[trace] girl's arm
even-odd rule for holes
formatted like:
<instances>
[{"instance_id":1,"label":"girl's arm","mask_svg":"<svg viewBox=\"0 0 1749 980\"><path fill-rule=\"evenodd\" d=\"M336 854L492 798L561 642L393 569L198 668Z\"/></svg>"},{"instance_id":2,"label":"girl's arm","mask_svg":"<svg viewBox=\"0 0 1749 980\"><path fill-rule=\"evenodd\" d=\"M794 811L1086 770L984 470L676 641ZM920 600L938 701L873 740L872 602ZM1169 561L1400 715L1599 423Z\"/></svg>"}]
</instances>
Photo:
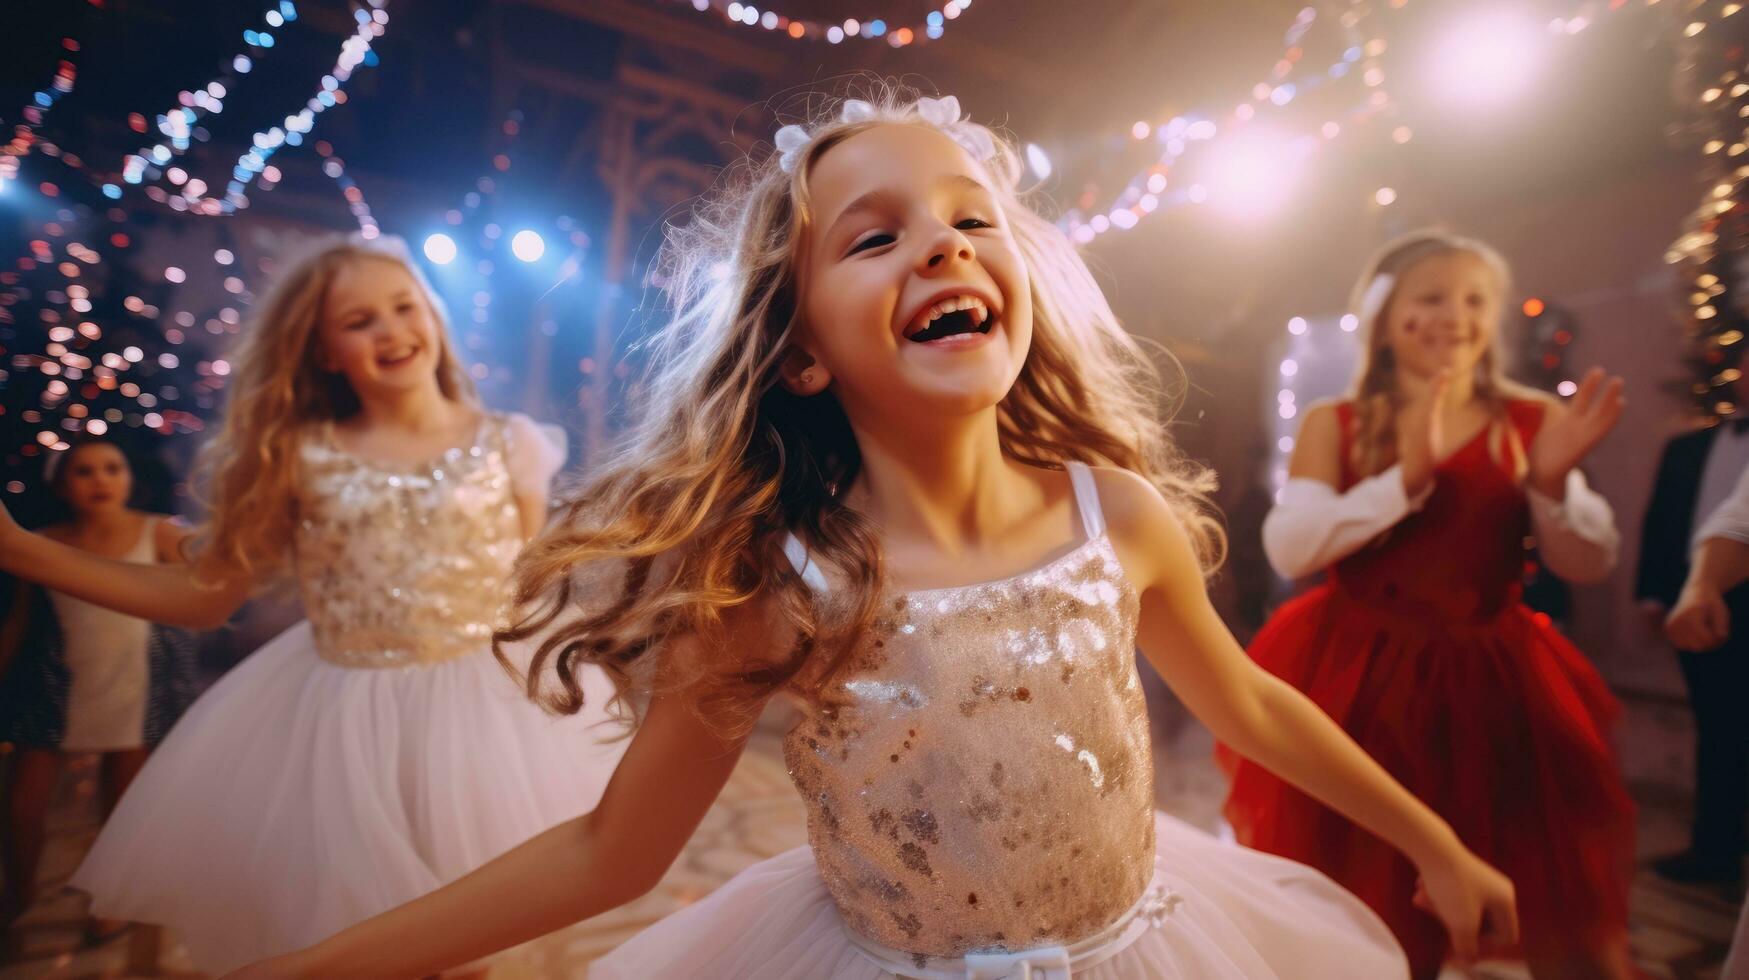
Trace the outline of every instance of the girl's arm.
<instances>
[{"instance_id":1,"label":"girl's arm","mask_svg":"<svg viewBox=\"0 0 1749 980\"><path fill-rule=\"evenodd\" d=\"M654 888L681 850L725 784L745 745L745 736L723 738L700 719L690 704L670 697L656 697L594 811L550 829L452 883L407 904L349 928L308 949L238 971L236 980L279 978L424 978L532 939L629 902Z\"/></svg>"},{"instance_id":2,"label":"girl's arm","mask_svg":"<svg viewBox=\"0 0 1749 980\"><path fill-rule=\"evenodd\" d=\"M1285 578L1295 579L1317 572L1354 553L1421 506L1432 486L1430 465L1410 472L1416 461L1396 465L1341 492L1340 426L1334 403L1322 403L1308 411L1293 449L1287 482L1265 520L1262 532L1265 551L1272 567Z\"/></svg>"},{"instance_id":3,"label":"girl's arm","mask_svg":"<svg viewBox=\"0 0 1749 980\"><path fill-rule=\"evenodd\" d=\"M1563 578L1576 583L1600 582L1613 569L1619 552L1619 536L1610 504L1589 487L1577 466L1614 427L1625 407L1622 378L1607 378L1600 368L1592 368L1582 379L1569 406L1551 400L1529 451L1526 490L1541 554L1549 568Z\"/></svg>"},{"instance_id":4,"label":"girl's arm","mask_svg":"<svg viewBox=\"0 0 1749 980\"><path fill-rule=\"evenodd\" d=\"M1532 517L1532 526L1543 563L1560 578L1575 584L1593 584L1605 580L1615 566L1619 555L1620 539L1612 508L1606 499L1591 487L1581 471L1575 467L1567 472L1561 498L1549 496L1533 485L1526 488Z\"/></svg>"},{"instance_id":5,"label":"girl's arm","mask_svg":"<svg viewBox=\"0 0 1749 980\"><path fill-rule=\"evenodd\" d=\"M1119 556L1142 596L1138 644L1169 685L1221 741L1358 823L1407 855L1420 870L1429 900L1451 933L1454 948L1465 958L1476 955L1480 941L1517 942L1514 892L1508 880L1463 847L1448 824L1395 781L1306 696L1259 668L1240 648L1211 605L1187 536L1158 492L1142 478L1121 470L1100 470L1098 481Z\"/></svg>"},{"instance_id":6,"label":"girl's arm","mask_svg":"<svg viewBox=\"0 0 1749 980\"><path fill-rule=\"evenodd\" d=\"M248 596L251 582L238 576L212 585L197 581L193 569L185 564L142 565L102 557L25 530L0 505L0 571L120 612L155 622L204 630L222 625Z\"/></svg>"}]
</instances>

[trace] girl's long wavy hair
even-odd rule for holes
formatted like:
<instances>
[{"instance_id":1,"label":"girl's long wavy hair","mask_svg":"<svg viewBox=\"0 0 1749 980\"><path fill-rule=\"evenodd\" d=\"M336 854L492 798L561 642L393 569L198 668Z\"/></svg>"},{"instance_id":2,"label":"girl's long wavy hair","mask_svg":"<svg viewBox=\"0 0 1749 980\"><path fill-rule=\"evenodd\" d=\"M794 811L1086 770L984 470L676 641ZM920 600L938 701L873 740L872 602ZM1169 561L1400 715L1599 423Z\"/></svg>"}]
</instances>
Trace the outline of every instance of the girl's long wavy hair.
<instances>
[{"instance_id":1,"label":"girl's long wavy hair","mask_svg":"<svg viewBox=\"0 0 1749 980\"><path fill-rule=\"evenodd\" d=\"M1484 242L1431 228L1409 234L1387 243L1372 257L1353 290L1350 308L1366 317L1363 354L1349 393L1354 411L1354 433L1347 462L1357 477L1376 475L1395 463L1397 454L1397 419L1400 409L1395 360L1388 343L1387 315L1399 292L1402 279L1412 267L1434 256L1467 253L1482 262L1493 274L1503 303L1511 287L1510 269L1502 254ZM1518 473L1526 466L1526 454L1514 428L1506 423L1506 404L1512 400L1547 398L1542 393L1507 379L1498 324L1488 347L1475 367L1473 394L1487 406L1493 417L1488 436L1490 452ZM1380 275L1393 276L1394 286L1384 297L1370 297L1377 309L1368 309L1369 294Z\"/></svg>"},{"instance_id":2,"label":"girl's long wavy hair","mask_svg":"<svg viewBox=\"0 0 1749 980\"><path fill-rule=\"evenodd\" d=\"M221 431L202 451L195 486L211 513L192 541L198 577L210 582L241 576L260 582L286 570L297 513L298 445L312 423L344 420L360 411L359 399L343 375L321 368L318 335L332 284L341 269L360 261L391 262L403 268L418 285L436 320L439 339L437 381L445 398L474 401L474 385L453 351L441 302L398 238L365 239L355 235L325 238L284 273L254 313L236 357L231 392Z\"/></svg>"},{"instance_id":3,"label":"girl's long wavy hair","mask_svg":"<svg viewBox=\"0 0 1749 980\"><path fill-rule=\"evenodd\" d=\"M645 399L623 441L520 557L514 578L515 618L496 638L501 642L540 639L524 679L529 696L564 714L582 708L581 668L598 663L616 683L618 706L635 716L640 706L628 693L683 689L705 719L729 726L751 724L754 709L780 687L814 699L844 666L857 636L872 623L884 582L876 529L843 498L859 474L860 454L847 419L831 392L802 399L779 384L778 369L798 331L798 253L809 220L809 173L822 154L873 125L924 125L908 92L882 85L873 118L843 122L837 101L816 106L792 173L782 170L775 154L732 166L684 226L668 228L656 273L666 295L666 321L651 339ZM1207 569L1219 563L1225 540L1209 502L1210 472L1184 460L1165 432L1164 406L1176 393L1117 321L1084 262L1057 228L1023 203L1017 187L1021 170L1014 147L993 133L997 153L986 164L1031 277L1034 339L1019 377L997 409L1002 450L1015 460L1055 468L1070 460L1126 468L1149 477L1177 510ZM725 613L757 600L778 621L767 624L781 657L743 656L728 647ZM829 599L812 592L783 553L784 532L793 532L836 583ZM697 663L653 662L665 644L687 636L709 653Z\"/></svg>"}]
</instances>

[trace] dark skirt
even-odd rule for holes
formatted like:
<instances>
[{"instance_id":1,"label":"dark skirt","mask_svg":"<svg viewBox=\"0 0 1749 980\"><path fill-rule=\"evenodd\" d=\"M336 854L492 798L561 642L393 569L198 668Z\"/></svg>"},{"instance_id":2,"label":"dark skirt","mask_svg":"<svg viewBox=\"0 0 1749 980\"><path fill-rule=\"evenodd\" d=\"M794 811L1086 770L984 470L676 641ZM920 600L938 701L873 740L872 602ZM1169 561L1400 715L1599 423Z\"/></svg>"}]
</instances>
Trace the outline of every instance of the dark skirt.
<instances>
[{"instance_id":1,"label":"dark skirt","mask_svg":"<svg viewBox=\"0 0 1749 980\"><path fill-rule=\"evenodd\" d=\"M65 732L72 674L65 660L62 633L51 602L41 589L33 589L28 625L15 659L0 681L0 741L33 748L57 749ZM152 623L148 636L149 683L143 737L147 747L159 742L200 691L195 635L182 629Z\"/></svg>"}]
</instances>

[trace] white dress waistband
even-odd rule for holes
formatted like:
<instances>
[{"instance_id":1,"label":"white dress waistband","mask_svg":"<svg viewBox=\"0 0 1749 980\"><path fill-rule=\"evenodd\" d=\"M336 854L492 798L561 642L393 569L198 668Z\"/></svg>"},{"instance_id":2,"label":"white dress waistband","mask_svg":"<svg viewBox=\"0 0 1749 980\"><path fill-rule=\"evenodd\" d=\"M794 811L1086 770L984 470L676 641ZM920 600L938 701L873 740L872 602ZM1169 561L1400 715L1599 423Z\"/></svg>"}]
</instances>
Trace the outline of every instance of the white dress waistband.
<instances>
[{"instance_id":1,"label":"white dress waistband","mask_svg":"<svg viewBox=\"0 0 1749 980\"><path fill-rule=\"evenodd\" d=\"M1099 932L1070 944L1041 947L1014 952L970 953L958 958L928 957L928 966L918 967L916 955L878 944L846 928L846 934L860 953L891 974L910 980L1070 980L1076 970L1084 971L1119 954L1149 929L1157 927L1182 900L1156 879L1124 914Z\"/></svg>"}]
</instances>

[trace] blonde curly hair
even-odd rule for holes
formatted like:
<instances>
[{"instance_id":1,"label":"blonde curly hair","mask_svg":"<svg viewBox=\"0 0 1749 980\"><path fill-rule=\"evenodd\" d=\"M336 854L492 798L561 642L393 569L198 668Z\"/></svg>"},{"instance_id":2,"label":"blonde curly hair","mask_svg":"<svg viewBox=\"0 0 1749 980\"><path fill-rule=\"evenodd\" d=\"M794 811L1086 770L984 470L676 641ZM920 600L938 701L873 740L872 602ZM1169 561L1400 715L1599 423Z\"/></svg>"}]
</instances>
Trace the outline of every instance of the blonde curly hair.
<instances>
[{"instance_id":1,"label":"blonde curly hair","mask_svg":"<svg viewBox=\"0 0 1749 980\"><path fill-rule=\"evenodd\" d=\"M883 84L848 121L835 100L818 100L806 124L807 142L785 147L789 170L775 153L733 166L685 226L669 227L656 277L666 291L667 320L651 340L646 396L618 451L598 469L519 559L514 579L519 615L498 641L541 639L525 676L528 695L565 714L582 707L581 667L597 663L615 680L621 706L638 710L628 692L681 688L715 720L744 725L765 696L782 687L811 698L842 669L856 637L870 624L884 584L876 529L843 498L859 474L861 456L844 413L830 393L803 399L779 384L778 370L798 331L797 261L810 213L809 176L816 162L838 144L877 125L925 125L912 92ZM1219 563L1225 540L1207 498L1214 485L1208 470L1185 461L1166 435L1163 407L1172 397L1156 367L1119 324L1086 266L1060 230L1024 203L1018 190L1021 168L1013 145L985 128L995 150L986 167L1031 277L1034 337L1022 371L997 409L1001 449L1013 459L1051 468L1073 460L1146 474L1177 510L1207 568ZM748 657L726 649L724 614L756 599L780 616L781 658ZM842 586L823 599L804 583L782 551L785 532L793 532ZM708 654L700 663L653 665L651 654L678 637L697 637Z\"/></svg>"}]
</instances>

